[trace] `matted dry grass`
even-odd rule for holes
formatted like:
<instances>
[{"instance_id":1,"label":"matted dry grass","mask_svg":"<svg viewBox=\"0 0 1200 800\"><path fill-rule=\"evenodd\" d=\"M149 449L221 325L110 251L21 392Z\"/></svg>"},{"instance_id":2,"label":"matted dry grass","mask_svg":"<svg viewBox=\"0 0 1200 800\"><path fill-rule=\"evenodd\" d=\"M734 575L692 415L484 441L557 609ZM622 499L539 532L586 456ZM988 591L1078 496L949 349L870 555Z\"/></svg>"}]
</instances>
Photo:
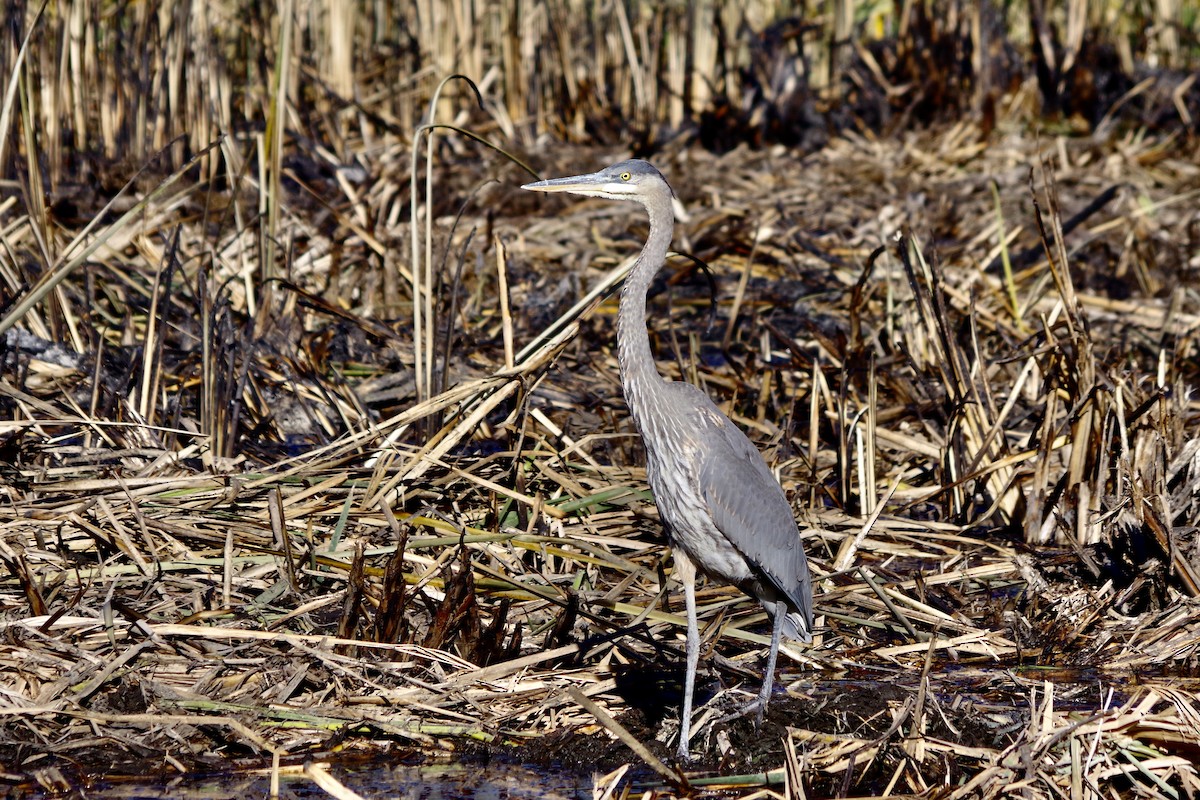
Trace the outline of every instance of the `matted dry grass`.
<instances>
[{"instance_id":1,"label":"matted dry grass","mask_svg":"<svg viewBox=\"0 0 1200 800\"><path fill-rule=\"evenodd\" d=\"M986 149L962 126L890 145L847 138L803 160L783 151L716 157L688 149L660 161L689 211L676 245L706 259L719 279L716 332L708 335L708 284L683 275L652 303L663 372L702 382L759 441L797 502L817 583L818 641L786 651L782 697L759 744L745 722L718 719L757 683L764 643L761 611L731 588L711 586L700 594L705 641L722 690L707 704L695 741L701 764L761 785L757 771L817 794L950 791L953 796L1143 791L1172 797L1196 787L1197 699L1190 682L1131 676L1191 673L1200 636L1194 605L1170 577L1195 557L1185 533L1194 523L1194 295L1177 282L1196 268L1181 242L1194 219L1195 163L1151 140L1115 141L1101 160L1088 142L1007 138ZM5 378L7 471L2 526L6 761L10 781L66 788L117 752L110 771L214 769L375 750L456 753L463 742L518 743L555 733L555 752L580 757L562 734L608 736L573 689L649 739L668 740L674 728L671 679L654 677L679 664L683 624L678 596L663 594L664 550L618 390L610 302L572 322L559 317L577 295L638 250L642 222L617 205L536 205L505 183L484 199L507 208L488 241L468 214L445 246L457 254L448 389L414 406L402 334L319 300L344 290L304 267L333 248L315 233L256 327L233 328L239 305L227 284L209 347L228 358L213 381L241 420L236 463L218 457L203 434L196 386L206 383L187 305L201 294L148 292L139 307L159 303L154 332L129 324L125 341L148 335L158 350L111 342L85 362L27 332L9 332ZM1046 230L1120 177L1114 199L1049 250L1066 261L1019 266L1019 253L1038 248L1034 196ZM133 279L160 233L154 212L93 258ZM97 297L74 327L133 318L138 281ZM224 280L188 250L202 239L186 224L173 239L182 288ZM1000 223L988 182L996 181L1013 263L1011 283L991 270ZM610 156L577 150L556 155L547 174L583 169ZM504 246L511 314L493 299L497 246ZM911 227L921 249L903 250L891 232ZM593 744L597 765L631 758ZM1031 532L1072 548L1025 545ZM517 349L506 367L504 328ZM139 399L148 374L156 402ZM1156 551L1160 529L1174 546Z\"/></svg>"},{"instance_id":2,"label":"matted dry grass","mask_svg":"<svg viewBox=\"0 0 1200 800\"><path fill-rule=\"evenodd\" d=\"M812 647L785 647L778 695L763 732L729 713L757 689L766 641L762 610L727 586L700 592L706 702L694 728L695 765L662 763L675 731L684 620L616 374L612 289L641 245L645 224L628 206L537 198L517 190L526 172L474 139L443 131L427 168L413 167L418 69L395 101L270 103L273 74L205 105L194 81L139 96L120 62L78 62L81 93L14 117L17 178L0 189L0 642L0 781L10 791L78 792L98 777L258 769L290 764L504 752L597 772L596 797L718 791L730 796L1193 797L1200 781L1198 476L1196 351L1200 176L1194 133L1145 131L1108 114L1084 134L1073 117L1031 124L1036 79L962 101L976 120L877 137L869 123L834 119L893 102L907 114L953 89L950 74L934 74L923 101L895 79L918 63L923 36L982 42L967 13L948 34L917 3L911 38L858 46L848 78L866 97L840 107L805 81L791 121L828 111L819 149L702 150L686 137L642 140L682 201L675 247L707 263L715 281L683 257L665 271L650 314L662 372L703 386L758 443L794 502L814 572L818 635ZM96 166L63 143L63 119L91 120L99 87L114 84L124 101L97 111L102 155L157 106L187 108L138 141L163 147L169 126L184 124L194 139L169 146L122 195L98 180L63 180L73 162ZM505 109L555 92L516 81L505 103L458 114L479 135L505 140L546 177L589 170L628 154L620 148L536 146L504 124ZM628 64L530 130L580 131L598 96L638 97ZM1189 117L1195 86L1164 70L1120 99ZM761 123L792 102L783 96L752 101L717 134L772 142ZM232 32L287 59L293 33L262 14ZM1190 45L1164 23L1138 53L1185 65ZM645 122L677 116L679 98L658 85L632 106ZM627 43L600 36L567 54L611 65ZM152 47L169 15L130 21L134 41ZM790 60L765 44L738 52L762 70ZM822 17L819 29L772 29L810 46L839 23ZM671 20L638 18L631 29L644 48ZM254 132L204 117L231 113L239 97ZM348 67L330 39L328 85ZM39 73L53 74L45 44L33 41ZM1076 3L1060 15L1081 24L1092 11ZM67 19L54 16L44 35L65 36ZM335 792L334 778L315 767L311 779ZM1087 62L1083 39L1064 50ZM205 36L196 53L224 52Z\"/></svg>"}]
</instances>

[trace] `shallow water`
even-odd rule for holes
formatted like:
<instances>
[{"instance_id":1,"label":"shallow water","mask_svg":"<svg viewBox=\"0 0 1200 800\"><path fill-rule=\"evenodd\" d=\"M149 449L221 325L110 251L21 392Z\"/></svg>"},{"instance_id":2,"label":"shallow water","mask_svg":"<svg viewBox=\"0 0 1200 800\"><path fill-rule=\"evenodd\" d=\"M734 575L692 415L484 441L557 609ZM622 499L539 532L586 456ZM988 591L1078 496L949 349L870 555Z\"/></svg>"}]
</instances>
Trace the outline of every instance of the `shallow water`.
<instances>
[{"instance_id":1,"label":"shallow water","mask_svg":"<svg viewBox=\"0 0 1200 800\"><path fill-rule=\"evenodd\" d=\"M486 765L433 764L342 768L332 764L327 770L349 789L371 800L516 800L520 798L540 798L546 800L581 800L592 797L592 776L581 772L540 768L492 761ZM269 797L270 781L269 775L210 775L162 782L125 781L99 783L78 796L116 800L248 800ZM324 798L330 796L302 774L281 776L279 798Z\"/></svg>"}]
</instances>

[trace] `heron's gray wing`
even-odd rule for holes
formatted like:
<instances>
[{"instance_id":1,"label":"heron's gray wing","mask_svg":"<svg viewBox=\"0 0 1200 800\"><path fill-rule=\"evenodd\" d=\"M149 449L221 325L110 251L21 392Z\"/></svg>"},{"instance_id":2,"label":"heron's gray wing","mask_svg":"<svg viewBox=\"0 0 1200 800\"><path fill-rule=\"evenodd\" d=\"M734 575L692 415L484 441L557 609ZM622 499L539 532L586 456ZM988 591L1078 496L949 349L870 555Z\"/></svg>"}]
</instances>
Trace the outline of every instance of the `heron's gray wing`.
<instances>
[{"instance_id":1,"label":"heron's gray wing","mask_svg":"<svg viewBox=\"0 0 1200 800\"><path fill-rule=\"evenodd\" d=\"M745 435L699 389L709 407L700 404L702 439L696 456L698 489L705 500L714 523L730 543L751 563L752 567L800 612L809 627L812 620L812 589L808 566L793 512L781 487L769 470L761 454Z\"/></svg>"}]
</instances>

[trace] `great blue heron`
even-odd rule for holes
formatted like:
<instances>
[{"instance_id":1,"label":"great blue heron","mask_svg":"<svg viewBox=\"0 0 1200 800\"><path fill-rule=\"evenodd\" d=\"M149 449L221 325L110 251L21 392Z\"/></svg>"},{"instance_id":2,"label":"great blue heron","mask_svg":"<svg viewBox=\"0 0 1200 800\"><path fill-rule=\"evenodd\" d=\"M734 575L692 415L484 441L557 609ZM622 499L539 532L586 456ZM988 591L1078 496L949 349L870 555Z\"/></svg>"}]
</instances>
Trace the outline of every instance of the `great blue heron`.
<instances>
[{"instance_id":1,"label":"great blue heron","mask_svg":"<svg viewBox=\"0 0 1200 800\"><path fill-rule=\"evenodd\" d=\"M647 475L674 554L675 574L684 587L687 618L686 675L677 756L687 760L694 684L699 654L699 640L695 596L695 571L732 584L759 601L773 619L771 644L761 692L752 707L760 724L768 704L781 636L811 642L812 592L808 565L790 504L756 448L703 391L688 383L664 380L657 372L646 327L646 295L652 279L664 264L673 233L673 192L663 175L647 161L629 159L592 174L529 183L524 189L640 202L649 214L649 237L622 290L617 326L618 357L624 394L647 453Z\"/></svg>"}]
</instances>

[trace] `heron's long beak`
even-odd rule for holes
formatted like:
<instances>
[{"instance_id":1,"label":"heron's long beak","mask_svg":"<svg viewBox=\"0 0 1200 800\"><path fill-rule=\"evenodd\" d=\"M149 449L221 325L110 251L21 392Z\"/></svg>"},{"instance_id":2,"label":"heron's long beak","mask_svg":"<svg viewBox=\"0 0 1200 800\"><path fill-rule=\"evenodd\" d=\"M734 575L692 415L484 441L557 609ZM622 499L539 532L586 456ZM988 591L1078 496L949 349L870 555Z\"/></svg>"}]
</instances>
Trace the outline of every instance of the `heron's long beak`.
<instances>
[{"instance_id":1,"label":"heron's long beak","mask_svg":"<svg viewBox=\"0 0 1200 800\"><path fill-rule=\"evenodd\" d=\"M611 179L598 173L589 174L539 181L523 185L521 189L545 192L563 192L586 193L593 192L604 188L611 183Z\"/></svg>"}]
</instances>

